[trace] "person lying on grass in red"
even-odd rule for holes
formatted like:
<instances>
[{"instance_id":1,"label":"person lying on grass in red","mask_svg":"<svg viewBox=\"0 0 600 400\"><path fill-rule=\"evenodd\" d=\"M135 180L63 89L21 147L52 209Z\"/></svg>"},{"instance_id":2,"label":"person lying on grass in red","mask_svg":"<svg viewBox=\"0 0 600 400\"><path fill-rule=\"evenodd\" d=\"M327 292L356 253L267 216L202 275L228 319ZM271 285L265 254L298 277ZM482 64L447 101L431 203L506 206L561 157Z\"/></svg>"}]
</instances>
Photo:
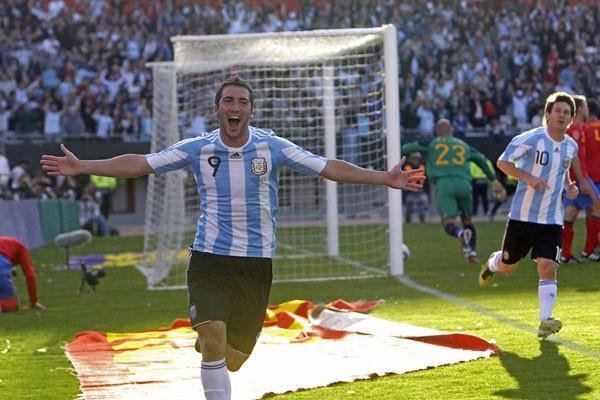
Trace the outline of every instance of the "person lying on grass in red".
<instances>
[{"instance_id":1,"label":"person lying on grass in red","mask_svg":"<svg viewBox=\"0 0 600 400\"><path fill-rule=\"evenodd\" d=\"M30 259L29 252L26 246L22 242L15 238L6 236L0 236L0 312L8 312L17 311L19 307L18 297L12 277L13 273L12 268L17 265L21 266L24 275L26 279L31 309L41 310L45 308L38 300L35 269Z\"/></svg>"}]
</instances>

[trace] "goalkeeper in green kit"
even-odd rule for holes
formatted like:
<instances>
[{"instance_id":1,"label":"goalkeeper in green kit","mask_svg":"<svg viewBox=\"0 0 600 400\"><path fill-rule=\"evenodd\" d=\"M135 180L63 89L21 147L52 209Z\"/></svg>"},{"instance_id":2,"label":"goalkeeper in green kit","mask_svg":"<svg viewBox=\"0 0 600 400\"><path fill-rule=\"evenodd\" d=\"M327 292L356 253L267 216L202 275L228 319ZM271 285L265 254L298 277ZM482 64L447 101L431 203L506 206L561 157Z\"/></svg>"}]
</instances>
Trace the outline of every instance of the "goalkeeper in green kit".
<instances>
[{"instance_id":1,"label":"goalkeeper in green kit","mask_svg":"<svg viewBox=\"0 0 600 400\"><path fill-rule=\"evenodd\" d=\"M472 187L469 161L475 162L484 172L486 176L492 183L492 193L494 197L502 196L502 185L497 181L495 172L489 166L487 158L464 141L454 137L451 123L446 119L440 119L435 126L436 138L426 145L416 142L412 142L402 146L402 154L417 152L421 153L425 159L427 178L435 185L437 203L445 232L457 238L460 242L463 255L467 258L469 263L479 263L476 248L476 231L472 221L473 204L472 197ZM456 219L460 216L463 227L458 227Z\"/></svg>"}]
</instances>

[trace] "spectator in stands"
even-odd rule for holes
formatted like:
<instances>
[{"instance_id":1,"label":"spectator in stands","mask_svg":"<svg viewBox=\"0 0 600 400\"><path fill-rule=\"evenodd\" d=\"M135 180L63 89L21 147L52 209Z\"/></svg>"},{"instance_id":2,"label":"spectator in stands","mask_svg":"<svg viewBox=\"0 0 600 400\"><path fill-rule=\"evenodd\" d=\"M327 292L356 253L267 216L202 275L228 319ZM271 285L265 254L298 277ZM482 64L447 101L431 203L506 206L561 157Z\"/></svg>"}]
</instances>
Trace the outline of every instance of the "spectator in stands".
<instances>
[{"instance_id":1,"label":"spectator in stands","mask_svg":"<svg viewBox=\"0 0 600 400\"><path fill-rule=\"evenodd\" d=\"M345 122L342 134L342 157L344 160L354 164L359 164L360 160L360 148L359 141L358 122L360 110L360 103L357 101L353 101L347 110L347 114L345 117ZM367 127L367 137L368 135L368 125Z\"/></svg>"},{"instance_id":2,"label":"spectator in stands","mask_svg":"<svg viewBox=\"0 0 600 400\"><path fill-rule=\"evenodd\" d=\"M84 189L79 199L80 219L80 224L82 228L90 231L93 235L106 237L110 235L110 227L108 221L100 211L100 206L97 199L96 192L96 188L93 183L89 183Z\"/></svg>"},{"instance_id":3,"label":"spectator in stands","mask_svg":"<svg viewBox=\"0 0 600 400\"><path fill-rule=\"evenodd\" d=\"M113 134L115 127L115 121L109 105L105 103L101 108L97 109L93 115L93 117L96 122L96 137L102 139L107 139Z\"/></svg>"},{"instance_id":4,"label":"spectator in stands","mask_svg":"<svg viewBox=\"0 0 600 400\"><path fill-rule=\"evenodd\" d=\"M528 114L528 105L531 99L528 95L527 97L522 89L518 89L513 97L512 102L512 113L516 120L517 124L520 128L525 128L528 124L529 119Z\"/></svg>"},{"instance_id":5,"label":"spectator in stands","mask_svg":"<svg viewBox=\"0 0 600 400\"><path fill-rule=\"evenodd\" d=\"M69 105L66 112L61 115L60 120L60 129L62 134L66 136L72 135L73 136L78 136L83 134L87 131L82 117L76 105Z\"/></svg>"},{"instance_id":6,"label":"spectator in stands","mask_svg":"<svg viewBox=\"0 0 600 400\"><path fill-rule=\"evenodd\" d=\"M434 132L435 124L435 116L431 107L431 102L425 98L418 107L416 113L419 118L419 122L418 129L420 134L427 137L432 137Z\"/></svg>"},{"instance_id":7,"label":"spectator in stands","mask_svg":"<svg viewBox=\"0 0 600 400\"><path fill-rule=\"evenodd\" d=\"M53 199L57 198L57 194L55 192L53 187L52 180L46 176L42 174L37 174L31 178L29 185L32 197L39 199Z\"/></svg>"},{"instance_id":8,"label":"spectator in stands","mask_svg":"<svg viewBox=\"0 0 600 400\"><path fill-rule=\"evenodd\" d=\"M112 177L91 175L90 178L90 183L94 186L95 192L94 192L96 200L99 205L101 213L107 221L112 207L112 196L117 186L118 182L116 178Z\"/></svg>"},{"instance_id":9,"label":"spectator in stands","mask_svg":"<svg viewBox=\"0 0 600 400\"><path fill-rule=\"evenodd\" d=\"M14 115L14 121L15 131L22 133L41 133L43 124L43 113L39 108L39 104L34 101L27 101L17 106Z\"/></svg>"},{"instance_id":10,"label":"spectator in stands","mask_svg":"<svg viewBox=\"0 0 600 400\"><path fill-rule=\"evenodd\" d=\"M54 191L58 198L66 199L71 200L76 200L77 198L78 185L76 181L73 177L57 176L55 182Z\"/></svg>"},{"instance_id":11,"label":"spectator in stands","mask_svg":"<svg viewBox=\"0 0 600 400\"><path fill-rule=\"evenodd\" d=\"M500 143L504 137L505 135L505 129L501 123L500 124L499 118L491 118L487 129L489 137L493 138L496 143Z\"/></svg>"},{"instance_id":12,"label":"spectator in stands","mask_svg":"<svg viewBox=\"0 0 600 400\"><path fill-rule=\"evenodd\" d=\"M463 109L459 108L457 112L452 119L452 124L454 131L454 136L461 139L465 138L467 130L470 128L469 119L467 118Z\"/></svg>"},{"instance_id":13,"label":"spectator in stands","mask_svg":"<svg viewBox=\"0 0 600 400\"><path fill-rule=\"evenodd\" d=\"M488 192L489 182L483 170L473 162L470 162L470 169L472 181L472 186L473 192L472 196L473 200L473 215L477 217L479 209L479 204L481 203L483 210L483 214L487 216L489 209ZM494 171L495 169L490 160L486 160L490 170Z\"/></svg>"},{"instance_id":14,"label":"spectator in stands","mask_svg":"<svg viewBox=\"0 0 600 400\"><path fill-rule=\"evenodd\" d=\"M28 171L29 167L29 163L26 159L22 159L11 169L10 176L10 190L12 194L12 198L16 200L23 199L28 197L30 192L30 176Z\"/></svg>"},{"instance_id":15,"label":"spectator in stands","mask_svg":"<svg viewBox=\"0 0 600 400\"><path fill-rule=\"evenodd\" d=\"M5 154L5 150L4 143L0 135L0 199L4 191L8 189L10 177L10 167L9 162Z\"/></svg>"},{"instance_id":16,"label":"spectator in stands","mask_svg":"<svg viewBox=\"0 0 600 400\"><path fill-rule=\"evenodd\" d=\"M600 24L594 24L599 11L593 2L574 1L567 4L556 15L556 10L534 1L500 2L489 5L485 2L384 2L373 7L366 1L350 2L348 7L338 5L329 0L318 3L296 2L299 10L286 9L270 1L258 0L251 7L242 2L222 2L219 9L190 2L180 7L162 7L157 15L155 7L142 7L139 0L111 2L96 0L91 2L77 1L39 1L26 8L24 1L0 2L0 35L7 39L0 50L0 89L8 99L14 96L7 106L0 103L0 133L9 113L10 130L43 133L43 117L32 130L30 110L42 110L48 94L60 88L53 96L56 101L77 105L83 115L86 132L96 133L96 124L91 118L98 106L106 102L112 106L121 90L126 91L131 99L151 100L150 71L141 64L150 61L173 60L173 51L169 38L180 33L206 34L378 26L388 22L396 25L399 39L402 124L403 128L417 128L419 122L415 116L419 105L413 104L419 92L429 102L434 118L443 117L452 120L460 109L465 109L475 127L486 128L495 117L514 116L519 127L528 127L537 96L539 101L555 90L575 90L591 98L600 95L599 50ZM481 92L480 100L490 100L497 112L493 119L483 101L481 119L476 102L467 103L474 91ZM514 88L522 89L524 98L534 96L528 105L515 104ZM522 82L539 82L538 94L528 90ZM93 103L82 95L82 86L92 87ZM37 101L38 107L20 108L20 103ZM140 133L144 125L140 122L134 136ZM57 109L67 111L60 102ZM39 82L30 78L40 76ZM141 111L134 116L141 119Z\"/></svg>"},{"instance_id":17,"label":"spectator in stands","mask_svg":"<svg viewBox=\"0 0 600 400\"><path fill-rule=\"evenodd\" d=\"M140 118L140 141L150 141L151 136L152 132L152 121L151 106L146 101L143 105L142 114Z\"/></svg>"},{"instance_id":18,"label":"spectator in stands","mask_svg":"<svg viewBox=\"0 0 600 400\"><path fill-rule=\"evenodd\" d=\"M8 70L0 70L0 91L4 93L5 96L7 96L11 93L15 92L17 88L17 82L15 78L15 73Z\"/></svg>"},{"instance_id":19,"label":"spectator in stands","mask_svg":"<svg viewBox=\"0 0 600 400\"><path fill-rule=\"evenodd\" d=\"M44 135L50 140L56 141L60 137L61 133L61 118L63 113L58 108L58 104L53 101L48 102L50 103L46 103L44 110L45 114L44 119Z\"/></svg>"},{"instance_id":20,"label":"spectator in stands","mask_svg":"<svg viewBox=\"0 0 600 400\"><path fill-rule=\"evenodd\" d=\"M26 280L31 310L42 310L46 308L39 302L37 291L36 272L29 255L29 251L24 243L15 238L6 236L0 236L0 313L17 311L20 305L16 289L13 280L13 269L16 265L20 265Z\"/></svg>"},{"instance_id":21,"label":"spectator in stands","mask_svg":"<svg viewBox=\"0 0 600 400\"><path fill-rule=\"evenodd\" d=\"M471 91L471 95L469 99L469 121L471 125L475 128L481 128L485 126L487 122L486 118L484 114L483 103L481 97L480 91L478 89L474 89Z\"/></svg>"},{"instance_id":22,"label":"spectator in stands","mask_svg":"<svg viewBox=\"0 0 600 400\"><path fill-rule=\"evenodd\" d=\"M9 131L10 123L10 119L12 115L11 104L2 92L0 92L0 136L6 135Z\"/></svg>"}]
</instances>

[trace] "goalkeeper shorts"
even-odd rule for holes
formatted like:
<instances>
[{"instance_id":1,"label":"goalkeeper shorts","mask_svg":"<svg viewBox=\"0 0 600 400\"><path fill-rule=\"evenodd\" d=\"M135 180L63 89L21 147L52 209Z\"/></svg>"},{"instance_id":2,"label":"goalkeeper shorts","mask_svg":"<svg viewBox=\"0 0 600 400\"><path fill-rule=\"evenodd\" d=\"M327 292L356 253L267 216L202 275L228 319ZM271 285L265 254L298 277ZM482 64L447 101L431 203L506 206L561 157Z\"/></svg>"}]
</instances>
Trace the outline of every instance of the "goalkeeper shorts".
<instances>
[{"instance_id":1,"label":"goalkeeper shorts","mask_svg":"<svg viewBox=\"0 0 600 400\"><path fill-rule=\"evenodd\" d=\"M465 178L449 177L438 178L436 185L436 189L437 203L442 219L453 218L458 216L471 217L473 213L472 185L470 180Z\"/></svg>"},{"instance_id":2,"label":"goalkeeper shorts","mask_svg":"<svg viewBox=\"0 0 600 400\"><path fill-rule=\"evenodd\" d=\"M191 250L191 254L187 274L190 319L194 328L203 323L216 320L225 322L227 327L227 343L236 350L245 354L251 354L261 331L268 303L272 279L272 260L268 258L243 257L219 255Z\"/></svg>"}]
</instances>

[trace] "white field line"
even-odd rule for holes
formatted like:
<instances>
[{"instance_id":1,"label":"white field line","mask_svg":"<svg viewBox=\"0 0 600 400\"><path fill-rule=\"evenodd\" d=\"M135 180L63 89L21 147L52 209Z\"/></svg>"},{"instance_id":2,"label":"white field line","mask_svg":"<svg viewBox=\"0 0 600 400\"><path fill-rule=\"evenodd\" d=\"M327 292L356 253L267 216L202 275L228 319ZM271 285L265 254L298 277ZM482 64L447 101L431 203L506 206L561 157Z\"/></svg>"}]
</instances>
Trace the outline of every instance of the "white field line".
<instances>
[{"instance_id":1,"label":"white field line","mask_svg":"<svg viewBox=\"0 0 600 400\"><path fill-rule=\"evenodd\" d=\"M496 312L487 309L477 304L466 301L460 298L439 290L427 287L416 282L405 276L399 276L395 278L403 284L414 289L441 299L461 306L475 312L489 317L520 330L536 335L537 333L537 328L523 323ZM556 336L551 336L548 340L560 344L569 349L593 358L600 359L600 352L589 349L579 344ZM347 260L340 257L335 258L356 268L367 270L381 275L382 270L377 270L352 260ZM323 280L331 279L329 278L315 279L313 278L306 281ZM308 255L310 251L303 251L303 254Z\"/></svg>"},{"instance_id":2,"label":"white field line","mask_svg":"<svg viewBox=\"0 0 600 400\"><path fill-rule=\"evenodd\" d=\"M537 329L528 325L487 309L479 305L467 301L439 290L430 288L422 285L405 276L397 276L396 279L403 284L414 289L452 303L459 305L477 313L481 314L513 327L535 335L537 334ZM600 359L600 352L586 348L586 347L576 343L553 335L549 340L572 350L593 358Z\"/></svg>"}]
</instances>

